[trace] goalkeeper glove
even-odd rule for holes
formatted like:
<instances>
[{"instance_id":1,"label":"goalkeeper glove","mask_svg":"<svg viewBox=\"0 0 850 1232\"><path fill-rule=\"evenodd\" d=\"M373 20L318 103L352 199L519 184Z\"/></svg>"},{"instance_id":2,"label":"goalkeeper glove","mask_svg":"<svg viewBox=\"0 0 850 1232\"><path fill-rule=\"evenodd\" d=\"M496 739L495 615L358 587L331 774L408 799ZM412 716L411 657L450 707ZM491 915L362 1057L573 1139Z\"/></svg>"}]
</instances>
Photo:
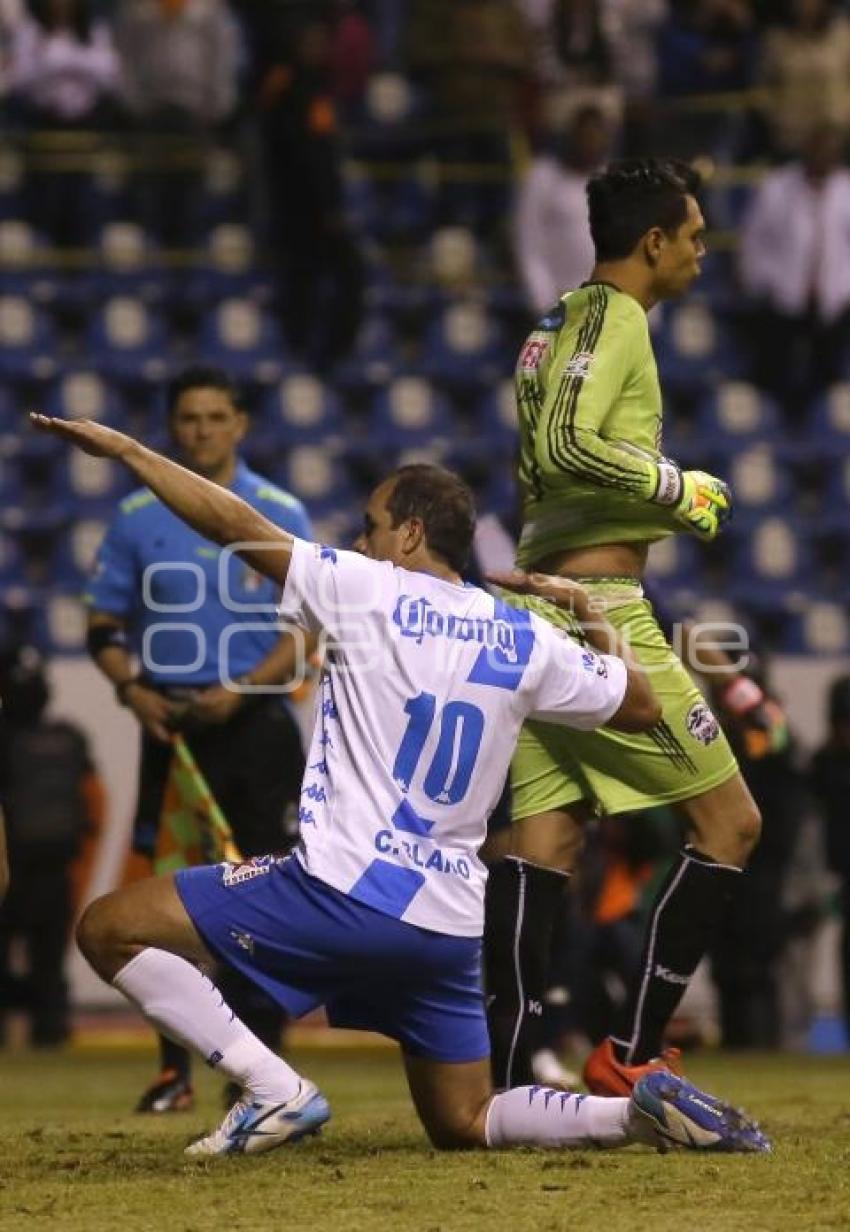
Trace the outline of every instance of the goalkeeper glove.
<instances>
[{"instance_id":1,"label":"goalkeeper glove","mask_svg":"<svg viewBox=\"0 0 850 1232\"><path fill-rule=\"evenodd\" d=\"M732 502L730 489L725 482L705 472L699 471L682 471L674 463L661 458L658 463L658 483L653 499L655 503L671 506L674 515L689 531L705 541L713 540L731 515Z\"/></svg>"}]
</instances>

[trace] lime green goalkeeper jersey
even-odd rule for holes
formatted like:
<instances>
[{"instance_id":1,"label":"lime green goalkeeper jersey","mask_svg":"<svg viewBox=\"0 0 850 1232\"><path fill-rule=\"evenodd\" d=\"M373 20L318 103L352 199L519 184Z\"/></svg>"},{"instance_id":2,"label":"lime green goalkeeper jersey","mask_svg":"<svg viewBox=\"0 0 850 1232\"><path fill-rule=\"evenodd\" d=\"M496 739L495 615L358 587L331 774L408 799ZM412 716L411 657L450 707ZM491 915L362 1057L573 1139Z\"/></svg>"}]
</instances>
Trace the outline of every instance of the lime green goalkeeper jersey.
<instances>
[{"instance_id":1,"label":"lime green goalkeeper jersey","mask_svg":"<svg viewBox=\"0 0 850 1232\"><path fill-rule=\"evenodd\" d=\"M659 468L662 412L661 394L645 311L633 297L599 281L568 292L527 338L519 357L515 376L521 441L519 473L524 523L516 559L523 568L558 550L599 544L656 540L681 530L669 506L652 502L662 478Z\"/></svg>"}]
</instances>

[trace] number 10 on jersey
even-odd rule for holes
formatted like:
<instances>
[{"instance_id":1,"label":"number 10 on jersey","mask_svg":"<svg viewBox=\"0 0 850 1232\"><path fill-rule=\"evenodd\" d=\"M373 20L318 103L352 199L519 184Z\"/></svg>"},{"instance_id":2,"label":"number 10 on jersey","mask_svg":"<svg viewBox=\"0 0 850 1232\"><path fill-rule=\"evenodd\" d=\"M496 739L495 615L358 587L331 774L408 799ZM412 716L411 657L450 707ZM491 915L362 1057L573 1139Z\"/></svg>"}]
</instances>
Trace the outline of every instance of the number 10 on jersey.
<instances>
[{"instance_id":1,"label":"number 10 on jersey","mask_svg":"<svg viewBox=\"0 0 850 1232\"><path fill-rule=\"evenodd\" d=\"M426 740L436 720L439 724L439 736L436 750L425 774L422 786L425 795L435 803L456 804L466 795L480 747L484 726L484 713L472 703L457 701L447 703L438 714L436 696L423 692L404 703L408 724L394 763L393 774L396 781L405 792L409 790L418 767Z\"/></svg>"}]
</instances>

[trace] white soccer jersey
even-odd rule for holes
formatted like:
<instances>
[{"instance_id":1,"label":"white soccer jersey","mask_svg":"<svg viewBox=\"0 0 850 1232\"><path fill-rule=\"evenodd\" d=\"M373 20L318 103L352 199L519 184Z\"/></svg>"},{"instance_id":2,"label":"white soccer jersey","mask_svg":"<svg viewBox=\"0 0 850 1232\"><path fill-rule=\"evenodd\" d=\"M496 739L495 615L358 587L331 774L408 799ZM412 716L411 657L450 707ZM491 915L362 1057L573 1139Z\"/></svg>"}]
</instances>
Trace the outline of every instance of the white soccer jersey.
<instances>
[{"instance_id":1,"label":"white soccer jersey","mask_svg":"<svg viewBox=\"0 0 850 1232\"><path fill-rule=\"evenodd\" d=\"M452 583L358 555L296 540L280 609L282 617L328 638L318 708L301 796L299 856L308 873L381 912L440 933L479 937L483 929L483 895L487 872L476 854L485 837L487 819L500 795L522 723L529 716L588 730L605 723L620 706L626 687L626 668L620 659L587 651L532 613L511 608L479 588Z\"/></svg>"}]
</instances>

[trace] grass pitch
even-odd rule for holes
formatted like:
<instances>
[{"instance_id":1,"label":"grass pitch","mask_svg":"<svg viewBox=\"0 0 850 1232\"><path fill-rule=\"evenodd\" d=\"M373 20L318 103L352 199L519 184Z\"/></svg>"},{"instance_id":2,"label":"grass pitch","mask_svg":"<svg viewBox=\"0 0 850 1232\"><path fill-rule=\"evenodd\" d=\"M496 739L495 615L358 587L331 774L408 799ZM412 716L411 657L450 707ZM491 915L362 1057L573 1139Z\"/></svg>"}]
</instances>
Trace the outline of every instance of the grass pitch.
<instances>
[{"instance_id":1,"label":"grass pitch","mask_svg":"<svg viewBox=\"0 0 850 1232\"><path fill-rule=\"evenodd\" d=\"M152 1052L81 1051L58 1055L0 1052L0 1230L8 1232L258 1232L293 1229L321 1232L444 1232L480 1229L490 1232L638 1232L680 1232L684 1227L705 1232L820 1232L850 1228L850 1058L704 1056L688 1064L693 1080L748 1106L774 1138L775 1153L769 1157L658 1155L639 1147L617 1152L503 1152L444 1155L430 1149L410 1108L398 1057L386 1049L297 1049L292 1061L319 1083L332 1104L334 1117L320 1137L263 1157L218 1161L184 1162L182 1145L219 1119L220 1078L200 1072L197 1112L163 1117L134 1117L127 1112L153 1072Z\"/></svg>"}]
</instances>

